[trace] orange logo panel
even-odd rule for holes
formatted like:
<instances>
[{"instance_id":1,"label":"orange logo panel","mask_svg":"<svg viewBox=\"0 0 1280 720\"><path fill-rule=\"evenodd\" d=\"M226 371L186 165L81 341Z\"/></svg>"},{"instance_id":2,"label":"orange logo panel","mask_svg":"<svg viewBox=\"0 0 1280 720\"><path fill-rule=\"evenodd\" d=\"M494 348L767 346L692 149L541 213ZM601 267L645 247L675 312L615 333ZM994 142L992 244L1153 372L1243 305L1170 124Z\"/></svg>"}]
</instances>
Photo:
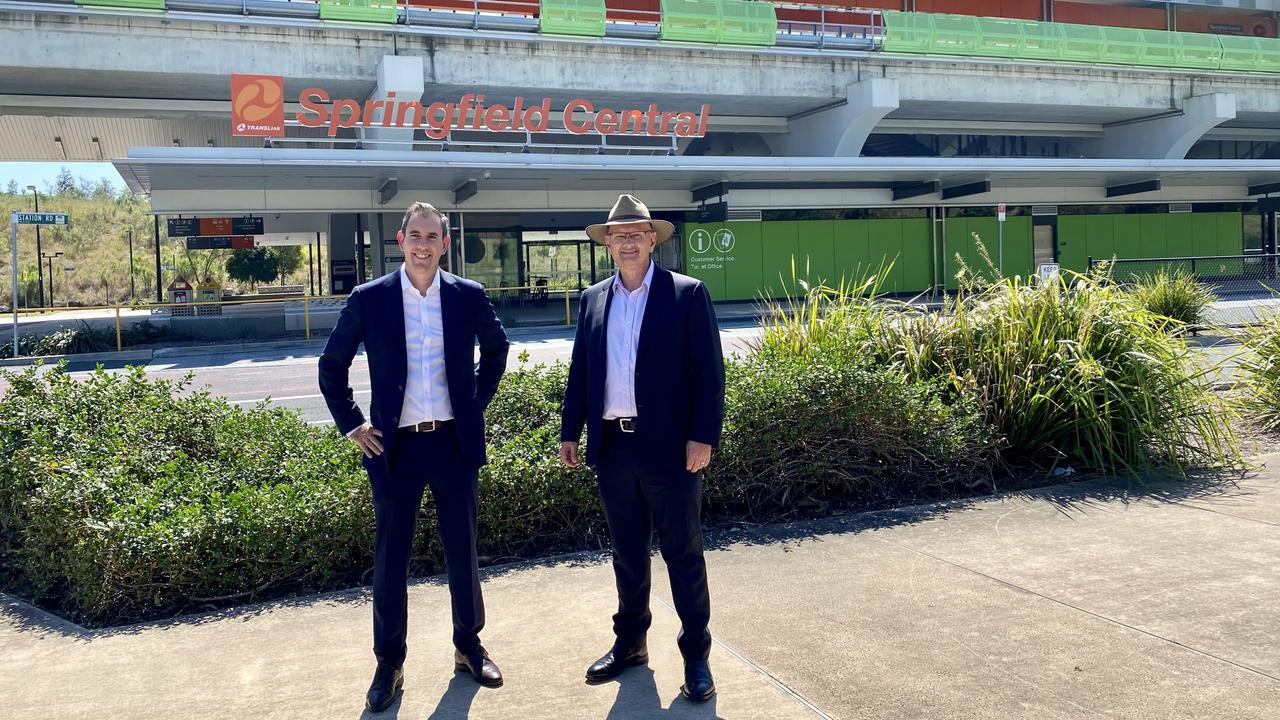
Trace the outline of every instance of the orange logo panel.
<instances>
[{"instance_id":1,"label":"orange logo panel","mask_svg":"<svg viewBox=\"0 0 1280 720\"><path fill-rule=\"evenodd\" d=\"M284 97L283 80L282 76L232 74L231 79L232 121L232 136L261 136L284 137Z\"/></svg>"}]
</instances>

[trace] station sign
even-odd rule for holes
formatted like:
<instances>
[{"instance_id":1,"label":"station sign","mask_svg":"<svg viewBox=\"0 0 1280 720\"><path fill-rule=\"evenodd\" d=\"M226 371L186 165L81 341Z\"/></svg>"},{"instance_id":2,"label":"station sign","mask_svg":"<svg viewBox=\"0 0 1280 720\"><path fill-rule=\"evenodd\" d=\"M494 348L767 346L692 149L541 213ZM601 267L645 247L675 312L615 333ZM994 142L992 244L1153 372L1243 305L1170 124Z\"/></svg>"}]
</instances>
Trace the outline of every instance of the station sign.
<instances>
[{"instance_id":1,"label":"station sign","mask_svg":"<svg viewBox=\"0 0 1280 720\"><path fill-rule=\"evenodd\" d=\"M196 236L186 238L186 249L191 250L242 249L252 249L256 245L254 236Z\"/></svg>"},{"instance_id":2,"label":"station sign","mask_svg":"<svg viewBox=\"0 0 1280 720\"><path fill-rule=\"evenodd\" d=\"M30 213L14 212L12 218L12 223L22 225L22 224L37 225L53 225L64 226L69 224L69 218L67 214L63 213Z\"/></svg>"},{"instance_id":3,"label":"station sign","mask_svg":"<svg viewBox=\"0 0 1280 720\"><path fill-rule=\"evenodd\" d=\"M189 237L204 236L219 237L235 235L260 235L264 233L264 222L262 217L247 217L217 218L177 218L167 220L168 233L169 237Z\"/></svg>"},{"instance_id":4,"label":"station sign","mask_svg":"<svg viewBox=\"0 0 1280 720\"><path fill-rule=\"evenodd\" d=\"M453 130L538 133L548 131L554 106L550 97L533 102L516 96L510 106L499 103L486 104L485 94L465 93L455 102L434 102L424 106L418 99L398 100L394 92L388 92L386 98L363 100L333 97L323 88L309 87L300 90L297 101L301 108L292 119L305 128L326 128L327 135L334 138L344 127L422 129L429 139L445 139ZM598 107L588 99L575 98L560 106L564 127L570 134L701 137L706 133L709 105L703 104L696 110L659 110L657 104L631 108ZM232 74L232 136L284 137L284 77Z\"/></svg>"}]
</instances>

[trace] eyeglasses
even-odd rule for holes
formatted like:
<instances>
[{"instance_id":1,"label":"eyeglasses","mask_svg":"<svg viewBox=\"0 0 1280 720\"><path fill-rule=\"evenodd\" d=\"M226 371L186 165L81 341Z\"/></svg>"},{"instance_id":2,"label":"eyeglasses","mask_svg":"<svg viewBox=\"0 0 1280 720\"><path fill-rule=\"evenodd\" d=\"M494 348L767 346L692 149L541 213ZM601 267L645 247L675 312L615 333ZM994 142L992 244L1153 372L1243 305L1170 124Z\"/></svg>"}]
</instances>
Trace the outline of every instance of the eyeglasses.
<instances>
[{"instance_id":1,"label":"eyeglasses","mask_svg":"<svg viewBox=\"0 0 1280 720\"><path fill-rule=\"evenodd\" d=\"M647 238L648 233L653 231L646 231L627 233L606 234L606 237L616 243L627 243L638 244Z\"/></svg>"}]
</instances>

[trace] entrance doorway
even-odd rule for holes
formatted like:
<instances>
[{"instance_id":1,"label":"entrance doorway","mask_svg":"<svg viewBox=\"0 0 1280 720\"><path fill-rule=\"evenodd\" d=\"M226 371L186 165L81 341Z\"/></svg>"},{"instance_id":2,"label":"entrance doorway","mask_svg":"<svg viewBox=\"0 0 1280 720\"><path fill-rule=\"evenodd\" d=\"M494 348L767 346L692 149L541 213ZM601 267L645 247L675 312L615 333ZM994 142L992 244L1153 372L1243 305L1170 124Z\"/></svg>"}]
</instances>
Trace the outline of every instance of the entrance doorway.
<instances>
[{"instance_id":1,"label":"entrance doorway","mask_svg":"<svg viewBox=\"0 0 1280 720\"><path fill-rule=\"evenodd\" d=\"M527 231L522 234L524 279L527 285L554 293L563 291L580 292L613 272L612 260L607 251L581 233L569 233L550 231Z\"/></svg>"}]
</instances>

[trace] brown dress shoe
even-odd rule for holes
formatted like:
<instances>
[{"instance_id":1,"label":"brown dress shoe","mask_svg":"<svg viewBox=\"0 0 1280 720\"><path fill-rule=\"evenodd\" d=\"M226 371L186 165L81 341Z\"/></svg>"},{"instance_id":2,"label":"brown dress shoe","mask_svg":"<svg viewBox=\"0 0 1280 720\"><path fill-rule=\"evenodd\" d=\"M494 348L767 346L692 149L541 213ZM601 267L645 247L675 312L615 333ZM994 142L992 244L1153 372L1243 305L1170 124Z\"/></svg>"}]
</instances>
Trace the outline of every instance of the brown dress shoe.
<instances>
[{"instance_id":1,"label":"brown dress shoe","mask_svg":"<svg viewBox=\"0 0 1280 720\"><path fill-rule=\"evenodd\" d=\"M503 677L500 670L489 657L488 653L482 646L475 651L466 655L455 649L455 664L456 670L469 672L476 682L485 687L495 688L503 685Z\"/></svg>"}]
</instances>

